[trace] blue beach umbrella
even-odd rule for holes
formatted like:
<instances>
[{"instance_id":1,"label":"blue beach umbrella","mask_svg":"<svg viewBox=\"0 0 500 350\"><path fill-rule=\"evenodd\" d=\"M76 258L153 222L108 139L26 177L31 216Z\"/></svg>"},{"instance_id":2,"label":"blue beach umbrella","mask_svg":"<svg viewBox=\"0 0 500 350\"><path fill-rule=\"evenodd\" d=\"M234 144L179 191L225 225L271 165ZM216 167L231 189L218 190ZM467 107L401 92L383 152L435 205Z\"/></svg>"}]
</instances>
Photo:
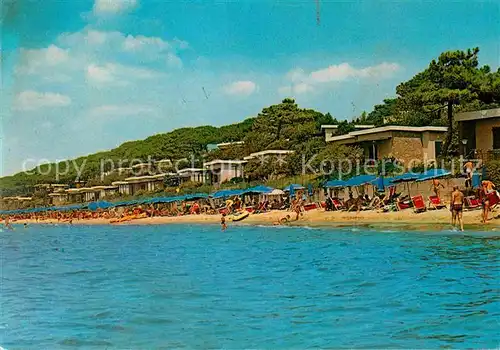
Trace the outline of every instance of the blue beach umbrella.
<instances>
[{"instance_id":1,"label":"blue beach umbrella","mask_svg":"<svg viewBox=\"0 0 500 350\"><path fill-rule=\"evenodd\" d=\"M418 182L435 179L451 175L451 172L444 169L430 169L420 175L416 180Z\"/></svg>"},{"instance_id":2,"label":"blue beach umbrella","mask_svg":"<svg viewBox=\"0 0 500 350\"><path fill-rule=\"evenodd\" d=\"M345 183L347 182L343 180L328 180L324 185L325 188L335 188L346 187Z\"/></svg>"}]
</instances>

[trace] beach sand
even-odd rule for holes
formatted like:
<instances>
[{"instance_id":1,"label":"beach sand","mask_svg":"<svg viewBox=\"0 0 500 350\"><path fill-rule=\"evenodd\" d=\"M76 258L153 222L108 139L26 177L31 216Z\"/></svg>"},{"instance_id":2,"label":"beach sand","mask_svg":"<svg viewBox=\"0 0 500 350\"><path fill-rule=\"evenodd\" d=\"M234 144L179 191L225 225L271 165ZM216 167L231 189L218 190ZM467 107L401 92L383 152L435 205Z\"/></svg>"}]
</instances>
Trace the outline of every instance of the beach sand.
<instances>
[{"instance_id":1,"label":"beach sand","mask_svg":"<svg viewBox=\"0 0 500 350\"><path fill-rule=\"evenodd\" d=\"M450 211L446 209L429 211L417 214L410 210L383 213L374 211L349 212L337 211L326 211L319 209L305 212L298 220L294 222L295 214L288 211L274 211L258 214L250 214L248 218L238 222L227 221L228 225L275 225L280 218L290 215L292 219L287 225L294 226L326 227L341 226L361 226L366 225L379 227L399 225L417 227L434 227L438 228L449 227L451 218ZM140 219L119 223L114 223L111 225L152 225L175 224L220 224L221 215L209 215L201 214L172 217L156 217ZM463 215L464 225L484 226L486 228L500 227L500 209L496 209L490 215L491 220L485 225L481 223L481 210L465 211ZM110 225L109 219L89 219L87 220L75 220L72 224L81 225ZM24 223L33 224L69 224L66 222L58 222L54 220L38 221L28 220L14 222L20 224Z\"/></svg>"}]
</instances>

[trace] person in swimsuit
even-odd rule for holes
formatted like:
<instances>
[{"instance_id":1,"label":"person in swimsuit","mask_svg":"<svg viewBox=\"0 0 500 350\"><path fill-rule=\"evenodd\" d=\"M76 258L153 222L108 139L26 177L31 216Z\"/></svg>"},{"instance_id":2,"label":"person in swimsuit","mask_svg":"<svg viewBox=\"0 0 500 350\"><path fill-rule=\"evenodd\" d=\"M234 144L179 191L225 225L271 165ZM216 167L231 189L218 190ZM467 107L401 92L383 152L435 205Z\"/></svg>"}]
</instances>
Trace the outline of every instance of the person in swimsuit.
<instances>
[{"instance_id":1,"label":"person in swimsuit","mask_svg":"<svg viewBox=\"0 0 500 350\"><path fill-rule=\"evenodd\" d=\"M480 194L480 198L483 206L482 219L482 223L486 224L487 222L488 216L490 209L490 202L488 194L489 193L488 186L488 182L490 181L482 181L482 186L479 193Z\"/></svg>"},{"instance_id":2,"label":"person in swimsuit","mask_svg":"<svg viewBox=\"0 0 500 350\"><path fill-rule=\"evenodd\" d=\"M452 225L455 227L457 220L460 226L460 230L463 231L463 210L464 196L462 192L458 189L458 186L454 186L451 198L451 207L450 207L452 215Z\"/></svg>"},{"instance_id":3,"label":"person in swimsuit","mask_svg":"<svg viewBox=\"0 0 500 350\"><path fill-rule=\"evenodd\" d=\"M440 187L444 188L444 185L440 183L441 182L437 179L433 179L431 188L437 197L440 198Z\"/></svg>"},{"instance_id":4,"label":"person in swimsuit","mask_svg":"<svg viewBox=\"0 0 500 350\"><path fill-rule=\"evenodd\" d=\"M464 168L466 175L465 187L468 188L468 187L472 187L472 183L473 167L474 167L472 162L470 161L469 161L464 164Z\"/></svg>"},{"instance_id":5,"label":"person in swimsuit","mask_svg":"<svg viewBox=\"0 0 500 350\"><path fill-rule=\"evenodd\" d=\"M225 216L227 214L222 214L221 219L221 230L224 231L228 228L227 227Z\"/></svg>"}]
</instances>

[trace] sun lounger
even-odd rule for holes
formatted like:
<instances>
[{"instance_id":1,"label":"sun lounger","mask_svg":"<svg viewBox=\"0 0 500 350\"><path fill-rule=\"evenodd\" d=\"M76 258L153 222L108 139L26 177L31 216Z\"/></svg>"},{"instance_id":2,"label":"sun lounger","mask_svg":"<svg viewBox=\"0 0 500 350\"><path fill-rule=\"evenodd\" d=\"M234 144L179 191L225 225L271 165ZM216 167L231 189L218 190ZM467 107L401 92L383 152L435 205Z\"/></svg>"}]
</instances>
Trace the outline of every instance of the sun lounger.
<instances>
[{"instance_id":1,"label":"sun lounger","mask_svg":"<svg viewBox=\"0 0 500 350\"><path fill-rule=\"evenodd\" d=\"M303 206L305 211L307 211L315 209L318 207L317 204L318 203L308 203Z\"/></svg>"},{"instance_id":2,"label":"sun lounger","mask_svg":"<svg viewBox=\"0 0 500 350\"><path fill-rule=\"evenodd\" d=\"M481 201L477 198L473 196L467 196L469 197L465 197L465 205L466 209L470 210L477 209L481 208Z\"/></svg>"},{"instance_id":3,"label":"sun lounger","mask_svg":"<svg viewBox=\"0 0 500 350\"><path fill-rule=\"evenodd\" d=\"M402 210L411 208L411 203L408 201L401 201L397 200L396 205L397 209L400 211Z\"/></svg>"},{"instance_id":4,"label":"sun lounger","mask_svg":"<svg viewBox=\"0 0 500 350\"><path fill-rule=\"evenodd\" d=\"M411 201L412 201L415 213L423 212L427 209L422 195L417 195L419 196L415 196L411 197Z\"/></svg>"},{"instance_id":5,"label":"sun lounger","mask_svg":"<svg viewBox=\"0 0 500 350\"><path fill-rule=\"evenodd\" d=\"M446 205L440 201L442 200L437 196L429 196L429 207L436 210L446 208Z\"/></svg>"},{"instance_id":6,"label":"sun lounger","mask_svg":"<svg viewBox=\"0 0 500 350\"><path fill-rule=\"evenodd\" d=\"M343 210L345 209L345 205L344 204L340 199L336 198L331 198L333 205L336 211L337 210Z\"/></svg>"},{"instance_id":7,"label":"sun lounger","mask_svg":"<svg viewBox=\"0 0 500 350\"><path fill-rule=\"evenodd\" d=\"M490 204L490 208L492 208L498 204L499 202L500 204L500 197L497 191L493 191L489 193L488 192L488 197Z\"/></svg>"}]
</instances>

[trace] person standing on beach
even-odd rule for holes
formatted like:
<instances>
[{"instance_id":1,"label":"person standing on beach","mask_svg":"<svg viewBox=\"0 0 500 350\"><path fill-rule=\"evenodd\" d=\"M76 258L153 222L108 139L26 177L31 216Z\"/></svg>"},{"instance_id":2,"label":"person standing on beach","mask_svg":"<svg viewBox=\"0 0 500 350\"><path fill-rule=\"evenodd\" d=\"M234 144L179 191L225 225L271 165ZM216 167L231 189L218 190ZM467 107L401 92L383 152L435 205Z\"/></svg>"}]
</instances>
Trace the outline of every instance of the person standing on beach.
<instances>
[{"instance_id":1,"label":"person standing on beach","mask_svg":"<svg viewBox=\"0 0 500 350\"><path fill-rule=\"evenodd\" d=\"M444 185L440 183L441 182L437 179L433 179L431 188L437 197L440 198L440 187L444 188Z\"/></svg>"},{"instance_id":2,"label":"person standing on beach","mask_svg":"<svg viewBox=\"0 0 500 350\"><path fill-rule=\"evenodd\" d=\"M466 188L471 187L472 187L472 183L473 167L474 167L472 162L470 161L469 161L464 164L464 168L466 175L466 179L465 186Z\"/></svg>"},{"instance_id":3,"label":"person standing on beach","mask_svg":"<svg viewBox=\"0 0 500 350\"><path fill-rule=\"evenodd\" d=\"M463 211L464 197L463 193L459 190L458 186L454 186L451 198L450 208L452 215L452 225L455 226L457 221L459 222L461 232L462 231L464 231L463 226Z\"/></svg>"},{"instance_id":4,"label":"person standing on beach","mask_svg":"<svg viewBox=\"0 0 500 350\"><path fill-rule=\"evenodd\" d=\"M489 187L491 188L490 182L492 184L494 184L490 181L482 181L482 186L479 193L479 196L482 203L483 208L482 217L482 223L486 224L488 219L488 215L490 210L490 200L488 195L490 192Z\"/></svg>"}]
</instances>

